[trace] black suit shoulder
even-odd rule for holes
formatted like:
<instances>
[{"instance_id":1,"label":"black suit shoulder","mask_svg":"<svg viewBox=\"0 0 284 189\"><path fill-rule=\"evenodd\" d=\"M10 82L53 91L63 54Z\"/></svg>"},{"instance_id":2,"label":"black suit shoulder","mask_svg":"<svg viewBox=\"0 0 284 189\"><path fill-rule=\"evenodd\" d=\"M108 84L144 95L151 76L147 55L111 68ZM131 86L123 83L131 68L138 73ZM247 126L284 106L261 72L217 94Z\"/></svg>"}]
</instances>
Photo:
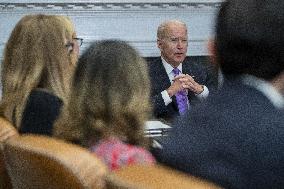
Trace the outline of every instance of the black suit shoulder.
<instances>
[{"instance_id":1,"label":"black suit shoulder","mask_svg":"<svg viewBox=\"0 0 284 189\"><path fill-rule=\"evenodd\" d=\"M171 166L194 175L208 179L215 182L226 188L278 188L283 185L284 170L283 166L278 166L284 163L284 119L283 121L284 112L274 107L267 97L255 89L239 83L230 83L229 85L225 84L220 92L210 97L207 101L191 111L184 117L177 120L173 127L172 134L163 142L163 150L157 153L157 159Z\"/></svg>"},{"instance_id":2,"label":"black suit shoulder","mask_svg":"<svg viewBox=\"0 0 284 189\"><path fill-rule=\"evenodd\" d=\"M148 64L147 62L148 67L151 84L151 92L150 97L153 107L153 113L155 118L168 120L178 115L178 111L177 107L175 103L175 100L167 106L166 106L162 97L161 92L165 90L170 87L171 83L169 79L160 57L154 57L156 58L151 58L151 61L148 60Z\"/></svg>"}]
</instances>

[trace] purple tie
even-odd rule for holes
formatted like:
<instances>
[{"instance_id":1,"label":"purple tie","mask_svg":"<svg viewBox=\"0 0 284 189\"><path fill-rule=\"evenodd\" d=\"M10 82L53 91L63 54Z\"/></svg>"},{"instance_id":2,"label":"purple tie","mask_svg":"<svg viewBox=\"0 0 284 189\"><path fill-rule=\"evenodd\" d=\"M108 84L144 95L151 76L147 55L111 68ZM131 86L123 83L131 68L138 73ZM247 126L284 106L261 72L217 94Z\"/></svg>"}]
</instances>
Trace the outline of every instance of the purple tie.
<instances>
[{"instance_id":1,"label":"purple tie","mask_svg":"<svg viewBox=\"0 0 284 189\"><path fill-rule=\"evenodd\" d=\"M179 91L179 92L175 94L177 103L178 105L178 107L180 115L184 115L188 109L188 101L187 94L185 90L181 91ZM179 76L180 70L178 68L174 68L173 70L174 76L175 78L178 74Z\"/></svg>"}]
</instances>

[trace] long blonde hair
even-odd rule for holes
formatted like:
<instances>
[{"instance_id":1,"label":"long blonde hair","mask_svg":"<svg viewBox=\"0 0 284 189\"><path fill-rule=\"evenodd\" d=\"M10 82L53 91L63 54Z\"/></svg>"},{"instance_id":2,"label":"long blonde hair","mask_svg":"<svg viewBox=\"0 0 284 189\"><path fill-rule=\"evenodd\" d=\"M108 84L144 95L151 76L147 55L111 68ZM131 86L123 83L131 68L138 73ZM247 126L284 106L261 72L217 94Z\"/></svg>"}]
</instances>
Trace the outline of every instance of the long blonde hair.
<instances>
[{"instance_id":1,"label":"long blonde hair","mask_svg":"<svg viewBox=\"0 0 284 189\"><path fill-rule=\"evenodd\" d=\"M54 136L69 140L73 140L86 146L88 141L92 140L96 142L101 139L113 136L117 137L131 144L147 146L147 141L144 137L144 124L150 113L151 109L149 101L149 97L150 85L146 63L132 47L123 41L105 40L91 45L78 61L78 65L73 80L71 91L70 103L64 109L60 117L55 124L54 129Z\"/></svg>"},{"instance_id":2,"label":"long blonde hair","mask_svg":"<svg viewBox=\"0 0 284 189\"><path fill-rule=\"evenodd\" d=\"M55 15L26 15L16 25L12 32L5 48L1 76L3 90L2 95L2 99L0 107L0 115L5 117L10 121L18 128L20 127L22 116L27 99L32 90L39 87L46 89L63 100L63 102L66 101L66 96L69 90L71 74L72 75L77 55L68 52L67 48L65 47L66 41L71 41L75 32L74 26L68 17Z\"/></svg>"}]
</instances>

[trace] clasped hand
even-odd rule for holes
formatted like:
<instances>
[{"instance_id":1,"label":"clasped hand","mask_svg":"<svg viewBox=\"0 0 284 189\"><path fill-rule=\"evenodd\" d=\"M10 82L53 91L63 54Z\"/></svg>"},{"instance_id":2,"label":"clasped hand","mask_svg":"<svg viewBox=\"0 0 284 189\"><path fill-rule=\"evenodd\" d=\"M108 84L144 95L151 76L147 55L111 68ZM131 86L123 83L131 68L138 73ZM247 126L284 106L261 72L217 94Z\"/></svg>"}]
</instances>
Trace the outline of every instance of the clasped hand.
<instances>
[{"instance_id":1,"label":"clasped hand","mask_svg":"<svg viewBox=\"0 0 284 189\"><path fill-rule=\"evenodd\" d=\"M195 94L199 94L203 92L203 86L195 82L194 78L193 77L195 76L191 76L187 74L181 74L177 76L173 79L173 82L171 86L167 89L167 91L170 97L171 97L176 94L176 93L180 91L187 90L194 92Z\"/></svg>"}]
</instances>

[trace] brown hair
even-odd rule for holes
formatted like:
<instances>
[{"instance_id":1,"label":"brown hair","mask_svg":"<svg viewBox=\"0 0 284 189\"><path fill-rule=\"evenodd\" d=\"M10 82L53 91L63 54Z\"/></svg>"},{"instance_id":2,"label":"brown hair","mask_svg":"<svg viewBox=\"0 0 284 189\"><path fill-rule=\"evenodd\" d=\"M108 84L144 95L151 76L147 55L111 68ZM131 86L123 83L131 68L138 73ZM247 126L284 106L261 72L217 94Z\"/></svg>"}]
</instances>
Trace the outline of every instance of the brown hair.
<instances>
[{"instance_id":1,"label":"brown hair","mask_svg":"<svg viewBox=\"0 0 284 189\"><path fill-rule=\"evenodd\" d=\"M92 140L96 142L101 139L113 136L117 137L131 144L146 146L147 143L144 137L144 124L151 110L149 100L150 83L149 82L147 67L145 62L133 48L125 42L121 41L106 40L93 44L87 49L79 60L73 81L71 93L70 102L64 109L61 116L55 124L54 131L55 136L69 140L74 140L86 146L88 141Z\"/></svg>"},{"instance_id":2,"label":"brown hair","mask_svg":"<svg viewBox=\"0 0 284 189\"><path fill-rule=\"evenodd\" d=\"M36 88L42 88L46 89L63 100L63 102L66 101L66 95L69 89L69 83L77 57L73 52L69 53L66 47L65 48L66 41L71 41L75 34L75 29L70 19L64 16L46 15L26 15L17 24L13 30L8 41L5 49L1 75L3 91L2 95L3 95L0 107L0 115L6 118L14 124L19 129L22 117L22 115L27 99L32 90Z\"/></svg>"}]
</instances>

